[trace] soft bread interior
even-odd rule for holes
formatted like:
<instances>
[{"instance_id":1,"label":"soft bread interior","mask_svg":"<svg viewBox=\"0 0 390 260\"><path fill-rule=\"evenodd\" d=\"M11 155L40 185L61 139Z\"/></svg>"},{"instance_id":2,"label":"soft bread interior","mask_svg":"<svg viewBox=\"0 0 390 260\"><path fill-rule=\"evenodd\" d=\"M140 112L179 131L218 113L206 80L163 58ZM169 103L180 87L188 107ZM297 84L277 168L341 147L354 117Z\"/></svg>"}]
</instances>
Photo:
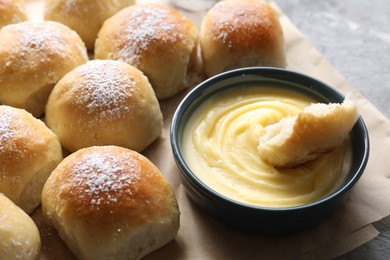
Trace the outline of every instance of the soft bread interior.
<instances>
[{"instance_id":1,"label":"soft bread interior","mask_svg":"<svg viewBox=\"0 0 390 260\"><path fill-rule=\"evenodd\" d=\"M265 127L264 132L260 139L258 149L261 159L276 167L292 167L305 162L316 158L321 154L332 150L341 144L351 130L358 118L359 114L356 105L353 101L347 99L341 104L334 103L330 104L325 104L319 103L310 105L297 115L293 117L287 117L274 124Z\"/></svg>"}]
</instances>

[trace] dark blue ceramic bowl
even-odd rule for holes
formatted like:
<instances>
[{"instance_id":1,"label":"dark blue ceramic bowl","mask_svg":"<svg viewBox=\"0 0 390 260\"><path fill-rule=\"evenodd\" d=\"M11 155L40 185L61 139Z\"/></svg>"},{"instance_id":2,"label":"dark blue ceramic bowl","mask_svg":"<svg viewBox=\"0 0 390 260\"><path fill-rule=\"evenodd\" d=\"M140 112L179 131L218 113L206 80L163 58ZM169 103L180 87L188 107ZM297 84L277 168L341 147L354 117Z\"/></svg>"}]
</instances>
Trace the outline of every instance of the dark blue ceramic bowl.
<instances>
[{"instance_id":1,"label":"dark blue ceramic bowl","mask_svg":"<svg viewBox=\"0 0 390 260\"><path fill-rule=\"evenodd\" d=\"M220 221L243 230L259 233L278 234L297 232L316 225L335 212L351 189L361 177L367 163L369 155L369 136L363 120L360 116L350 134L353 146L353 152L352 167L345 180L338 189L320 200L307 204L299 206L280 208L268 208L239 203L217 193L196 177L187 165L181 151L182 133L188 119L195 109L205 100L216 94L228 89L246 86L263 86L287 89L299 92L323 103L336 102L341 103L345 97L339 92L326 84L308 76L296 72L274 68L252 67L229 71L215 76L203 82L196 87L182 100L173 117L170 135L173 154L181 174L181 179L189 196L197 204L212 216Z\"/></svg>"}]
</instances>

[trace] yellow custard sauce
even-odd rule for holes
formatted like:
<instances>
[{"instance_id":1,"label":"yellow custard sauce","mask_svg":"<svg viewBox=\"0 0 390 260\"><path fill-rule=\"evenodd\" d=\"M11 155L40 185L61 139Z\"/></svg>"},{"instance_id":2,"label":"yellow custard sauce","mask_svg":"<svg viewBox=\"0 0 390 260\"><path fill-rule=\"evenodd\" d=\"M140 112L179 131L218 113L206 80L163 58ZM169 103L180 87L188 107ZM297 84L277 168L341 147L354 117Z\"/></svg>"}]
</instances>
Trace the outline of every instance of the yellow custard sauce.
<instances>
[{"instance_id":1,"label":"yellow custard sauce","mask_svg":"<svg viewBox=\"0 0 390 260\"><path fill-rule=\"evenodd\" d=\"M349 140L332 152L325 154L314 160L293 168L279 169L272 166L261 160L257 149L264 126L278 122L281 118L295 115L316 101L302 94L284 89L273 89L265 87L242 87L227 90L204 101L191 115L184 129L181 144L184 159L191 170L202 182L215 191L231 199L250 205L269 207L285 207L301 205L318 200L339 186L348 172L352 154L351 144Z\"/></svg>"}]
</instances>

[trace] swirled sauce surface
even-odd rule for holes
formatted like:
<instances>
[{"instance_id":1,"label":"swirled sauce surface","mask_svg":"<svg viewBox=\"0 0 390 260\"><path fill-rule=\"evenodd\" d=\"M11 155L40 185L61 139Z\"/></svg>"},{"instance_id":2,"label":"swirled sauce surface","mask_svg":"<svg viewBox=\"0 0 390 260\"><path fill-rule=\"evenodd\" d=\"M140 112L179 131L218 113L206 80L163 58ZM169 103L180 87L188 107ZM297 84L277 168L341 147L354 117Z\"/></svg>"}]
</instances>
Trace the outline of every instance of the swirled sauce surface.
<instances>
[{"instance_id":1,"label":"swirled sauce surface","mask_svg":"<svg viewBox=\"0 0 390 260\"><path fill-rule=\"evenodd\" d=\"M321 198L336 188L344 178L350 166L351 147L349 141L330 153L324 154L316 159L293 168L279 169L273 167L260 159L257 148L262 131L266 125L278 122L281 118L295 115L315 101L301 94L286 90L278 90L266 88L247 87L228 90L205 101L193 113L186 124L182 138L182 146L184 159L194 174L205 184L219 193L229 198L246 204L269 207L284 207L295 206L315 201Z\"/></svg>"}]
</instances>

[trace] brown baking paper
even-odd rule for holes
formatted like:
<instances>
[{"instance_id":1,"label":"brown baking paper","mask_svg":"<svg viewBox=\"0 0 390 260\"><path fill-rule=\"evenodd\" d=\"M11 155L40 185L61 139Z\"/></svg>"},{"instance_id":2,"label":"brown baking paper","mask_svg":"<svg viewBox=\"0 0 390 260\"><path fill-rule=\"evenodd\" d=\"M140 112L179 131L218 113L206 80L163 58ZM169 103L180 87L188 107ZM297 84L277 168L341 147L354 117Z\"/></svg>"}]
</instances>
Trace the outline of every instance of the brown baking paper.
<instances>
[{"instance_id":1,"label":"brown baking paper","mask_svg":"<svg viewBox=\"0 0 390 260\"><path fill-rule=\"evenodd\" d=\"M297 71L305 73L321 80L333 86L358 103L359 110L369 130L371 147L369 160L366 170L341 209L326 221L308 231L292 235L278 236L256 235L244 233L227 227L212 219L189 199L180 181L178 169L174 161L170 145L169 133L172 116L178 104L186 93L181 93L171 99L160 102L164 117L164 127L162 136L143 153L159 168L174 188L181 212L181 227L175 240L146 257L146 259L255 259L261 258L268 259L290 258L297 257L307 259L331 258L349 251L376 236L378 232L369 224L390 214L390 204L388 200L390 196L390 169L386 163L384 155L390 154L390 121L376 109L373 105L345 80L343 76L310 44L304 36L272 1L269 2L278 10L285 35L288 68ZM33 218L39 227L42 237L42 252L41 259L70 259L74 258L55 231L44 223L39 209L33 213ZM30 18L34 20L42 20L43 0L27 0L26 2ZM202 13L184 13L199 26L202 18ZM139 2L156 2L170 4L167 0Z\"/></svg>"}]
</instances>

